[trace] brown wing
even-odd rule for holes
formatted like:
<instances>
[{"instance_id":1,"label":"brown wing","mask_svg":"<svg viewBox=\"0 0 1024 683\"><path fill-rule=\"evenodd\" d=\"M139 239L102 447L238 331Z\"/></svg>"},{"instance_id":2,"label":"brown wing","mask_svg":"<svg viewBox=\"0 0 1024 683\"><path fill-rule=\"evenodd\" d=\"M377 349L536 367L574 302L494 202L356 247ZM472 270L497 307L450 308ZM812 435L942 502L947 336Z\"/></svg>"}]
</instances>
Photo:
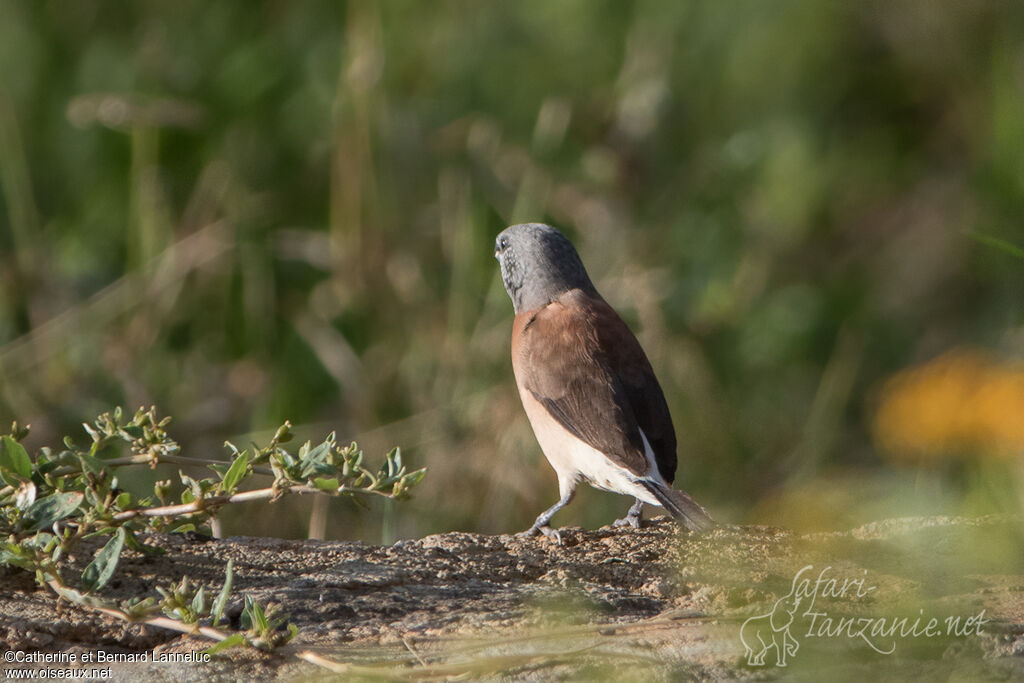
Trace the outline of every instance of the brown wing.
<instances>
[{"instance_id":1,"label":"brown wing","mask_svg":"<svg viewBox=\"0 0 1024 683\"><path fill-rule=\"evenodd\" d=\"M647 358L635 337L618 315L603 299L572 290L532 315L525 324L517 341L516 373L522 372L521 382L558 422L576 436L634 474L642 477L649 469L640 432L641 428L651 445L659 471L666 482L673 482L676 466L676 440L667 404Z\"/></svg>"}]
</instances>

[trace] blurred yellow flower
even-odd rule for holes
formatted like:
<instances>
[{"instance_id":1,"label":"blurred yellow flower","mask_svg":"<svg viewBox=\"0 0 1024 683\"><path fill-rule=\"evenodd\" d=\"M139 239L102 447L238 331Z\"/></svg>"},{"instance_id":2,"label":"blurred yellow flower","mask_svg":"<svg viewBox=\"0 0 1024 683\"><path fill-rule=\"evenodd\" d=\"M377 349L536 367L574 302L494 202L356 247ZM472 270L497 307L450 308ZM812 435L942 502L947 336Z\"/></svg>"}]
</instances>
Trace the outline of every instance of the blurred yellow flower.
<instances>
[{"instance_id":1,"label":"blurred yellow flower","mask_svg":"<svg viewBox=\"0 0 1024 683\"><path fill-rule=\"evenodd\" d=\"M1000 362L980 351L954 350L922 366L901 371L887 381L882 390L873 428L876 441L885 452L899 459L918 459L954 455L1012 457L1024 454L1024 364Z\"/></svg>"}]
</instances>

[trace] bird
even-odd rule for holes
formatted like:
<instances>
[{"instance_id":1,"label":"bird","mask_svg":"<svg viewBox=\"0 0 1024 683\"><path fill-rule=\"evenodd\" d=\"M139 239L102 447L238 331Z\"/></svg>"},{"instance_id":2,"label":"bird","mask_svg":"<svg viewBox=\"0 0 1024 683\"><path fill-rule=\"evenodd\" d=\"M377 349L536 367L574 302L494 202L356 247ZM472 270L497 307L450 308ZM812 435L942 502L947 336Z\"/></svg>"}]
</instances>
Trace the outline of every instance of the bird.
<instances>
[{"instance_id":1,"label":"bird","mask_svg":"<svg viewBox=\"0 0 1024 683\"><path fill-rule=\"evenodd\" d=\"M554 515L571 502L580 483L634 497L635 502L614 525L640 528L643 503L661 506L690 530L703 533L716 525L706 510L686 492L672 488L677 466L676 437L668 405L647 356L632 331L595 288L574 246L557 228L541 223L526 223L509 226L496 236L495 253L504 286L512 302L515 314L511 343L513 372L525 411L541 450L557 475L560 500L538 516L532 526L518 535L526 537L542 534L561 543L561 534L549 525Z\"/></svg>"}]
</instances>

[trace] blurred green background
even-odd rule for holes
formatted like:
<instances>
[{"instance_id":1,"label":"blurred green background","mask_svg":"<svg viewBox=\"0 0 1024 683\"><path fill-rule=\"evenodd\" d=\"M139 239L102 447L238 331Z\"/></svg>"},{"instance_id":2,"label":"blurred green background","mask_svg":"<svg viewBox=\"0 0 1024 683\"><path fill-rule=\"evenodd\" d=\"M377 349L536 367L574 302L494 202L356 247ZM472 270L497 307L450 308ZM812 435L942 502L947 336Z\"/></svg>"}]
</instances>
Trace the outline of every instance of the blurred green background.
<instances>
[{"instance_id":1,"label":"blurred green background","mask_svg":"<svg viewBox=\"0 0 1024 683\"><path fill-rule=\"evenodd\" d=\"M265 441L285 418L306 438L357 439L372 460L398 444L410 465L430 468L412 502L330 505L326 536L378 542L455 529L504 532L522 529L557 498L555 479L533 439L515 390L507 351L513 314L492 256L494 235L513 221L548 221L570 234L602 293L638 333L667 394L681 444L678 482L722 520L833 529L894 515L1020 511L1024 449L1024 261L1011 245L1024 246L1024 5L992 2L470 2L0 2L0 423L31 422L30 450L82 432L80 422L114 406L158 405L187 454L215 457L225 439ZM224 533L303 536L313 503L300 499L226 513ZM630 500L586 490L555 522L598 526L624 514ZM159 471L126 482L145 489Z\"/></svg>"}]
</instances>

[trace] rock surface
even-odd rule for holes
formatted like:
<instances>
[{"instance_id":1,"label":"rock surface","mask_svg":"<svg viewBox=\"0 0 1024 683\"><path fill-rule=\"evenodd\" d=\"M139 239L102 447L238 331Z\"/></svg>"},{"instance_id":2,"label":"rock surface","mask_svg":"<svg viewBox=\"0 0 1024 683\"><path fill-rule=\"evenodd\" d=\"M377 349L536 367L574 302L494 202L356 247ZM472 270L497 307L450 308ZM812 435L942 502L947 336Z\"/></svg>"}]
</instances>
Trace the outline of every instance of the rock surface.
<instances>
[{"instance_id":1,"label":"rock surface","mask_svg":"<svg viewBox=\"0 0 1024 683\"><path fill-rule=\"evenodd\" d=\"M801 534L765 527L724 527L702 536L688 535L664 518L641 529L562 529L563 546L548 539L449 533L383 547L347 542L295 541L242 537L211 541L194 534L149 537L148 541L169 551L160 557L125 552L116 577L102 592L110 600L155 594L154 585L170 585L185 575L217 594L228 558L235 561L232 613L236 622L243 594L282 605L300 631L295 640L271 654L233 649L207 663L115 663L110 669L114 680L192 680L291 677L324 671L295 655L307 651L347 667L347 673L412 678L457 676L533 679L627 676L631 680L676 680L682 677L767 678L784 672L809 678L862 677L867 670L894 677L956 674L971 678L1024 678L1024 538L1018 518L982 517L894 519L845 532ZM198 652L210 644L203 639L125 622L56 600L23 572L0 570L0 649L9 652L44 652L166 655ZM75 561L82 566L90 560L87 551ZM70 664L34 664L61 668Z\"/></svg>"}]
</instances>

